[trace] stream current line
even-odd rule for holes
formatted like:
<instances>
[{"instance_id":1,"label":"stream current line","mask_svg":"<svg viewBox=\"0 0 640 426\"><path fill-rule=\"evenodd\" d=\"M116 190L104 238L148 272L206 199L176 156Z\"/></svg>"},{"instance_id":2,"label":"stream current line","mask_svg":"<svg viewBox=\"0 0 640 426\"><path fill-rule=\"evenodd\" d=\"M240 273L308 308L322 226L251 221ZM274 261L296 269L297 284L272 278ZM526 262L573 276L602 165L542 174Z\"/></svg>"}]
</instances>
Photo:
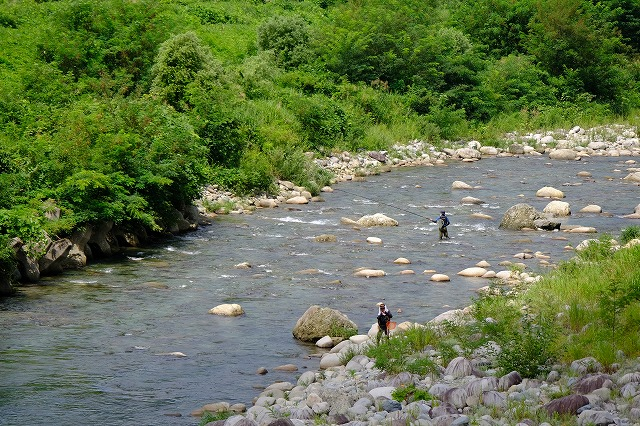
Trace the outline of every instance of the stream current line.
<instances>
[{"instance_id":1,"label":"stream current line","mask_svg":"<svg viewBox=\"0 0 640 426\"><path fill-rule=\"evenodd\" d=\"M342 189L334 188L335 191L341 191L347 194L355 196L375 203L380 204L397 209L404 212L415 215L432 222L431 218L425 216L412 211L383 202L371 199L363 196L359 194Z\"/></svg>"}]
</instances>

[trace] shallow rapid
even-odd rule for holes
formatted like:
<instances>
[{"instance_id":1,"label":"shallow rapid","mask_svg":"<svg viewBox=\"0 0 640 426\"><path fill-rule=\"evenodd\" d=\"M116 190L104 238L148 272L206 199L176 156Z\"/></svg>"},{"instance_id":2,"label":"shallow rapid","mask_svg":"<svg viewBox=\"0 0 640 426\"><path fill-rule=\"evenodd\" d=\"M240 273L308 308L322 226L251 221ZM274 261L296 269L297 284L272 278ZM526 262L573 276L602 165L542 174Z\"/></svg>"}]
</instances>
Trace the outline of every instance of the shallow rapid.
<instances>
[{"instance_id":1,"label":"shallow rapid","mask_svg":"<svg viewBox=\"0 0 640 426\"><path fill-rule=\"evenodd\" d=\"M627 226L640 224L638 220L622 218L640 203L640 186L623 180L628 166L624 157L598 157L569 162L551 161L545 157L487 158L473 163L452 162L444 166L399 169L359 181L334 185L335 192L322 194L325 202L258 210L254 214L221 216L210 226L152 247L129 249L121 256L44 280L38 285L21 287L18 297L0 299L0 425L72 424L145 425L193 425L199 422L188 413L214 400L249 404L262 387L279 380L293 381L303 371L318 368L317 347L293 340L291 328L308 307L315 304L336 308L358 324L360 333L366 333L375 320L376 301L385 300L397 321L426 322L444 311L468 305L478 289L490 283L485 279L457 277L457 272L486 259L495 271L506 269L498 264L525 250L545 252L553 264L568 259L573 253L565 248L606 233L616 236ZM563 190L573 213L564 223L595 227L600 234L573 234L561 232L516 232L497 228L506 209L518 203L529 203L541 212L550 200L535 197L536 191L546 185ZM399 221L399 227L357 229L341 223L342 216L353 219L380 212ZM429 221L445 209L451 220L450 240L438 242L436 226ZM247 313L239 317L219 317L207 312L220 303L239 303ZM354 278L354 269L362 267L385 270L386 277ZM451 276L450 283L432 283L425 269ZM600 204L606 214L581 214L577 211L588 204ZM458 179L478 188L471 190L451 190L451 183ZM536 273L547 271L535 258L523 261ZM273 369L282 364L296 364L298 373L277 372ZM314 238L324 233L337 236L337 242L318 243ZM465 196L480 198L484 205L464 205L459 202ZM367 244L369 236L382 238L382 245ZM393 263L399 256L411 260L408 266ZM492 220L473 218L472 213L486 213ZM234 267L244 261L253 266L247 270ZM255 374L260 366L270 371L264 376ZM590 171L590 178L577 177L579 171ZM181 351L186 357L165 354ZM399 274L409 268L416 274Z\"/></svg>"}]
</instances>

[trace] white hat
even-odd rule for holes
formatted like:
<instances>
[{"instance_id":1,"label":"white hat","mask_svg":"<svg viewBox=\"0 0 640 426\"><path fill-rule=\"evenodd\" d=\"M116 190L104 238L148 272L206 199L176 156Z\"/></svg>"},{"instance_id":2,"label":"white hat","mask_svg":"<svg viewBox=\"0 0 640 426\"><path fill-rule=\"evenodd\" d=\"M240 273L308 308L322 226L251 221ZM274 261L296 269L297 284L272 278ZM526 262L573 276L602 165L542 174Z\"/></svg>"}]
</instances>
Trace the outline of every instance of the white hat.
<instances>
[{"instance_id":1,"label":"white hat","mask_svg":"<svg viewBox=\"0 0 640 426\"><path fill-rule=\"evenodd\" d=\"M380 306L386 305L383 303L385 302L379 302L375 305Z\"/></svg>"}]
</instances>

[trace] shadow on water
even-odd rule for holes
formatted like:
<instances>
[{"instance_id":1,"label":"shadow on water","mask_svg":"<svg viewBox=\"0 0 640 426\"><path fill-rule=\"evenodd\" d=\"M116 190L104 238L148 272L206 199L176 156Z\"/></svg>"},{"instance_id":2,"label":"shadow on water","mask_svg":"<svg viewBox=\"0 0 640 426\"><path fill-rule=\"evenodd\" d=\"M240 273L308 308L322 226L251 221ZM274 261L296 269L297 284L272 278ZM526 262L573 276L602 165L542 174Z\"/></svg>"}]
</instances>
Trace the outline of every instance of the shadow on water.
<instances>
[{"instance_id":1,"label":"shadow on water","mask_svg":"<svg viewBox=\"0 0 640 426\"><path fill-rule=\"evenodd\" d=\"M425 322L446 310L467 306L478 288L488 284L488 280L458 277L457 272L486 259L497 272L500 261L523 261L512 256L525 250L542 251L554 264L572 256L567 248L595 235L554 232L516 232L499 230L499 223L506 209L522 201L542 210L550 200L535 197L536 190L549 185L564 191L574 213L565 223L596 227L600 233L619 234L620 229L639 222L622 218L640 203L640 188L621 179L625 174L624 158L596 158L580 162L553 162L539 156L508 159L484 159L475 163L452 163L447 166L400 169L359 182L338 184L334 193L323 194L325 202L257 211L253 214L220 217L212 225L159 246L128 250L122 258L101 262L21 289L19 297L0 300L0 425L98 423L117 425L190 425L198 422L188 413L206 403L217 401L250 403L261 388L279 380L294 381L304 371L317 369L320 349L294 340L291 332L296 321L310 305L330 306L347 314L365 334L375 320L375 303L383 298L396 314L397 321ZM360 229L342 224L341 217L353 219L380 212L399 221L399 227ZM427 218L435 218L443 208L451 216L450 241L438 241L436 227ZM221 303L240 303L247 314L233 318L210 315L208 310ZM385 270L384 278L354 278L354 270L363 267ZM587 204L600 204L606 213L601 215L576 213ZM430 282L431 270L451 276L449 283ZM477 188L472 190L451 190L451 183L459 179ZM523 260L532 271L543 272L547 269L535 259ZM278 372L274 367L290 363L299 367L296 373ZM314 237L323 234L336 235L337 242L319 243ZM461 204L462 197L477 197L483 204ZM367 237L381 237L383 244L367 244ZM411 260L407 266L393 263L399 256ZM576 175L584 169L593 175L587 180ZM473 212L488 215L491 219L475 219ZM255 374L260 366L270 371L263 376ZM252 268L236 269L241 262L248 262Z\"/></svg>"}]
</instances>

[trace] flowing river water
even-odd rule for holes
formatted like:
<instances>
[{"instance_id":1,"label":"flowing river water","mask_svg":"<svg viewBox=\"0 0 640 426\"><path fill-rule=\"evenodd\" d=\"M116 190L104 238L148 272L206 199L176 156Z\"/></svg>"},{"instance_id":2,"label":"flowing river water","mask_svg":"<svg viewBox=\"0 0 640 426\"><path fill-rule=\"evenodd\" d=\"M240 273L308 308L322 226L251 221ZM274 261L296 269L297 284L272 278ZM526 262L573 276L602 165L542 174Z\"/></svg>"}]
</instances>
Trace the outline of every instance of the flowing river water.
<instances>
[{"instance_id":1,"label":"flowing river water","mask_svg":"<svg viewBox=\"0 0 640 426\"><path fill-rule=\"evenodd\" d=\"M335 192L323 194L324 202L259 210L250 215L218 216L211 225L152 247L129 249L121 256L44 280L38 285L21 287L18 296L0 300L0 425L194 425L199 422L189 412L211 401L250 404L261 388L279 380L294 381L301 372L318 369L318 348L295 340L291 334L296 321L311 304L332 307L348 315L364 335L375 321L376 301L385 300L398 321L426 322L444 311L468 305L478 289L490 283L485 279L460 277L456 273L485 259L496 272L505 268L497 264L525 250L545 252L555 264L573 255L566 247L608 232L617 237L622 229L640 221L622 218L640 203L640 186L621 179L627 175L627 158L598 157L569 162L551 161L547 157L487 158L474 163L450 162L447 166L403 168L359 181L334 185ZM562 189L574 213L564 223L597 227L599 234L506 231L497 228L506 209L522 201L542 210L550 200L535 197L536 191L545 185ZM341 217L355 218L380 212L399 221L399 226L355 229L340 222ZM438 241L436 227L427 218L435 218L443 208L451 218L450 241ZM239 303L247 313L239 318L210 315L207 310L222 303ZM386 277L358 278L352 274L359 266L385 270ZM432 283L425 269L451 276L450 283ZM599 204L607 214L582 214L577 211L588 204ZM478 188L472 190L451 190L451 183L458 179ZM467 195L484 200L483 205L463 205L459 201ZM523 260L533 272L545 272L537 259ZM273 369L284 364L296 364L298 372L281 372ZM337 242L316 242L316 235L335 234ZM369 236L382 238L383 245L367 244ZM492 216L492 220L472 218L474 211ZM399 256L411 260L410 266L393 263ZM243 261L253 265L248 270L233 267ZM590 178L577 177L579 170L592 172ZM255 374L258 367L267 367L267 375ZM159 354L182 352L186 357ZM399 274L409 268L416 274Z\"/></svg>"}]
</instances>

